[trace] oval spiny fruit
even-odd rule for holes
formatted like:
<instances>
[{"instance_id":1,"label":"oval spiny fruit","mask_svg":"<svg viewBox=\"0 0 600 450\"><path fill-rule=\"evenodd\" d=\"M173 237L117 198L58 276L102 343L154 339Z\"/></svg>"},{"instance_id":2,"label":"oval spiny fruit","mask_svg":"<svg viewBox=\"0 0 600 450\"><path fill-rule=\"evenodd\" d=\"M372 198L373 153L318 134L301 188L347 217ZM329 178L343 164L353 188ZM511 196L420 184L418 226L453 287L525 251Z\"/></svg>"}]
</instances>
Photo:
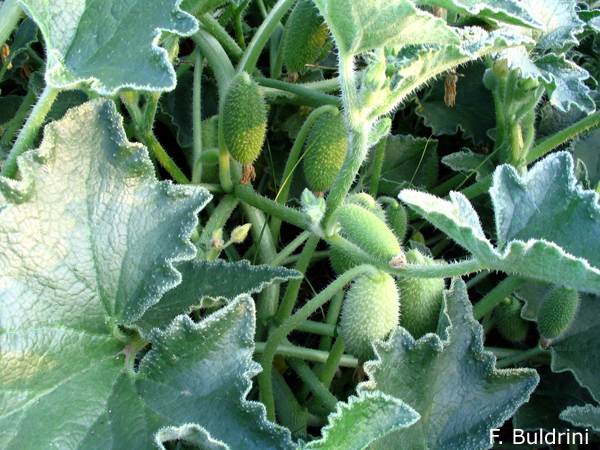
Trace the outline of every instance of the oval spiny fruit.
<instances>
[{"instance_id":1,"label":"oval spiny fruit","mask_svg":"<svg viewBox=\"0 0 600 450\"><path fill-rule=\"evenodd\" d=\"M365 274L357 278L347 292L343 304L339 331L348 352L363 361L367 360L373 357L371 342L376 339L384 339L398 323L400 312L400 298L394 279L387 273L379 271L375 274Z\"/></svg>"},{"instance_id":2,"label":"oval spiny fruit","mask_svg":"<svg viewBox=\"0 0 600 450\"><path fill-rule=\"evenodd\" d=\"M283 57L287 68L289 72L300 72L304 70L306 65L318 62L324 58L331 48L332 44L329 34L329 30L323 19L319 14L312 0L299 0L293 9L286 23L283 38Z\"/></svg>"},{"instance_id":3,"label":"oval spiny fruit","mask_svg":"<svg viewBox=\"0 0 600 450\"><path fill-rule=\"evenodd\" d=\"M345 159L348 147L348 134L342 114L324 113L316 119L309 132L305 142L306 154L304 158L304 171L306 180L311 190L318 192L324 192L330 189L338 174Z\"/></svg>"},{"instance_id":4,"label":"oval spiny fruit","mask_svg":"<svg viewBox=\"0 0 600 450\"><path fill-rule=\"evenodd\" d=\"M438 321L442 305L443 293L445 289L445 281L441 278L411 278L407 277L399 280L398 285L401 293L403 314L401 324L405 328L412 334L415 339L418 339L427 333L435 333L437 329ZM406 253L407 262L414 264L429 265L433 265L437 263L431 258L425 257L418 250L414 249Z\"/></svg>"},{"instance_id":5,"label":"oval spiny fruit","mask_svg":"<svg viewBox=\"0 0 600 450\"><path fill-rule=\"evenodd\" d=\"M353 194L346 198L346 202L350 204L354 204L358 205L371 212L381 219L382 221L386 222L386 215L384 210L380 203L375 200L371 195L365 192L361 192L359 193Z\"/></svg>"},{"instance_id":6,"label":"oval spiny fruit","mask_svg":"<svg viewBox=\"0 0 600 450\"><path fill-rule=\"evenodd\" d=\"M201 128L202 145L202 149L218 148L218 115L216 115L202 121Z\"/></svg>"},{"instance_id":7,"label":"oval spiny fruit","mask_svg":"<svg viewBox=\"0 0 600 450\"><path fill-rule=\"evenodd\" d=\"M496 327L500 333L506 340L514 342L520 342L524 340L527 335L529 327L529 322L525 320L521 317L522 304L516 297L508 297L495 308L493 316L496 322Z\"/></svg>"},{"instance_id":8,"label":"oval spiny fruit","mask_svg":"<svg viewBox=\"0 0 600 450\"><path fill-rule=\"evenodd\" d=\"M388 264L399 256L403 254L402 249L395 235L381 219L371 212L355 204L344 204L338 209L337 218L341 226L343 235L350 241L372 257L386 264Z\"/></svg>"},{"instance_id":9,"label":"oval spiny fruit","mask_svg":"<svg viewBox=\"0 0 600 450\"><path fill-rule=\"evenodd\" d=\"M405 239L407 228L407 214L405 209L402 205L398 205L398 207L396 207L389 205L386 209L387 220L389 225L401 243Z\"/></svg>"},{"instance_id":10,"label":"oval spiny fruit","mask_svg":"<svg viewBox=\"0 0 600 450\"><path fill-rule=\"evenodd\" d=\"M267 112L263 96L258 86L246 72L242 72L234 77L227 91L222 108L222 119L223 135L226 146L233 158L244 165L250 164L258 158L265 139L267 120Z\"/></svg>"},{"instance_id":11,"label":"oval spiny fruit","mask_svg":"<svg viewBox=\"0 0 600 450\"><path fill-rule=\"evenodd\" d=\"M549 340L554 339L562 335L569 327L576 315L579 303L579 296L577 290L562 286L554 288L548 295L541 305L538 314L538 330L543 339Z\"/></svg>"}]
</instances>

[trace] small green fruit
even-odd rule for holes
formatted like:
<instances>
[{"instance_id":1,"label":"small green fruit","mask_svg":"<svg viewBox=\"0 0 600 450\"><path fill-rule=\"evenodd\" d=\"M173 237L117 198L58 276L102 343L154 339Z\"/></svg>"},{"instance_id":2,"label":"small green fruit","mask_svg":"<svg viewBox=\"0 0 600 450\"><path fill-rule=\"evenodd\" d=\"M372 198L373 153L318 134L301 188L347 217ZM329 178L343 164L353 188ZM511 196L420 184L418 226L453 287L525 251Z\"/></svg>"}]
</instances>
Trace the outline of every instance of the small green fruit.
<instances>
[{"instance_id":1,"label":"small green fruit","mask_svg":"<svg viewBox=\"0 0 600 450\"><path fill-rule=\"evenodd\" d=\"M496 322L496 327L500 333L506 340L514 342L520 342L524 340L527 335L529 327L529 322L521 318L522 303L514 297L507 298L496 307L493 315Z\"/></svg>"},{"instance_id":2,"label":"small green fruit","mask_svg":"<svg viewBox=\"0 0 600 450\"><path fill-rule=\"evenodd\" d=\"M318 62L324 58L331 48L332 44L329 34L329 30L323 19L319 14L312 0L299 0L292 11L286 23L283 38L283 57L288 71L293 72L300 72L304 70L306 65Z\"/></svg>"},{"instance_id":3,"label":"small green fruit","mask_svg":"<svg viewBox=\"0 0 600 450\"><path fill-rule=\"evenodd\" d=\"M375 274L365 274L356 279L346 293L343 305L339 331L347 351L363 361L371 359L374 354L370 343L376 339L383 339L397 326L400 313L400 298L394 279L387 273L379 271Z\"/></svg>"},{"instance_id":4,"label":"small green fruit","mask_svg":"<svg viewBox=\"0 0 600 450\"><path fill-rule=\"evenodd\" d=\"M348 147L348 134L342 114L334 115L330 113L324 113L318 117L311 128L305 142L306 154L304 158L304 173L310 189L316 192L325 192L331 188L344 162Z\"/></svg>"},{"instance_id":5,"label":"small green fruit","mask_svg":"<svg viewBox=\"0 0 600 450\"><path fill-rule=\"evenodd\" d=\"M226 94L222 108L222 119L223 135L226 146L233 158L244 165L252 163L258 158L266 136L267 112L263 96L258 86L246 72L240 72L232 81Z\"/></svg>"},{"instance_id":6,"label":"small green fruit","mask_svg":"<svg viewBox=\"0 0 600 450\"><path fill-rule=\"evenodd\" d=\"M398 238L400 242L403 242L406 235L407 227L407 214L405 209L401 204L396 207L389 205L386 209L387 220L392 230Z\"/></svg>"},{"instance_id":7,"label":"small green fruit","mask_svg":"<svg viewBox=\"0 0 600 450\"><path fill-rule=\"evenodd\" d=\"M201 128L202 146L203 150L211 148L218 148L218 116L216 115L202 121Z\"/></svg>"},{"instance_id":8,"label":"small green fruit","mask_svg":"<svg viewBox=\"0 0 600 450\"><path fill-rule=\"evenodd\" d=\"M402 249L395 235L381 219L371 212L358 205L352 204L344 204L338 210L337 218L342 228L342 232L347 238L351 242L371 256L385 264L388 264L398 256L403 254Z\"/></svg>"},{"instance_id":9,"label":"small green fruit","mask_svg":"<svg viewBox=\"0 0 600 450\"><path fill-rule=\"evenodd\" d=\"M441 278L407 278L400 279L398 283L401 292L403 313L401 325L405 328L412 334L415 339L418 339L427 333L435 333L437 329L438 321L442 305L443 293L445 289L445 281ZM434 259L423 256L418 250L414 249L406 253L407 262L414 264L431 265L436 264Z\"/></svg>"},{"instance_id":10,"label":"small green fruit","mask_svg":"<svg viewBox=\"0 0 600 450\"><path fill-rule=\"evenodd\" d=\"M371 195L365 192L355 193L346 198L346 203L354 204L358 205L371 212L381 219L382 221L386 222L386 215L380 203L375 200Z\"/></svg>"},{"instance_id":11,"label":"small green fruit","mask_svg":"<svg viewBox=\"0 0 600 450\"><path fill-rule=\"evenodd\" d=\"M557 338L563 334L569 327L576 315L579 303L579 296L576 290L564 286L560 286L553 289L542 303L538 313L538 329L540 334L543 338L548 340Z\"/></svg>"}]
</instances>

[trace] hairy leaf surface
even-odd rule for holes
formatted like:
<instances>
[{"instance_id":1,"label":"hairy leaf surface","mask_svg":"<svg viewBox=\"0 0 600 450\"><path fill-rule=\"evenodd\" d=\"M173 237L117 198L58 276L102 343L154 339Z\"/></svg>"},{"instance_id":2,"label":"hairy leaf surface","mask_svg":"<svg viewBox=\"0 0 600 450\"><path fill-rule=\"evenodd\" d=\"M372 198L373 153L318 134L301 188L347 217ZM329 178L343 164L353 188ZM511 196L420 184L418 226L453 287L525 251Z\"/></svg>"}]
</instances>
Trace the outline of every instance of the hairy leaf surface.
<instances>
[{"instance_id":1,"label":"hairy leaf surface","mask_svg":"<svg viewBox=\"0 0 600 450\"><path fill-rule=\"evenodd\" d=\"M410 0L314 0L316 4L328 25L339 49L346 55L355 55L373 49L385 46L427 44L458 44L459 40L453 30L447 26L444 21L416 8Z\"/></svg>"},{"instance_id":2,"label":"hairy leaf surface","mask_svg":"<svg viewBox=\"0 0 600 450\"><path fill-rule=\"evenodd\" d=\"M36 22L44 36L48 56L46 72L47 85L57 88L71 88L88 81L92 89L102 95L111 95L120 88L129 87L153 91L171 90L175 85L175 74L164 49L159 48L157 44L163 30L183 36L191 35L198 26L193 17L179 9L180 0L153 1L143 0L75 0L67 2L60 0L21 0L24 9Z\"/></svg>"},{"instance_id":3,"label":"hairy leaf surface","mask_svg":"<svg viewBox=\"0 0 600 450\"><path fill-rule=\"evenodd\" d=\"M322 430L323 438L309 443L305 448L312 450L364 450L372 443L393 431L409 427L419 420L419 414L407 405L398 399L380 392L363 390L358 397L350 397L348 403L338 403L336 411L329 416L329 424Z\"/></svg>"},{"instance_id":4,"label":"hairy leaf surface","mask_svg":"<svg viewBox=\"0 0 600 450\"><path fill-rule=\"evenodd\" d=\"M486 268L524 275L542 281L553 283L557 280L575 289L600 294L600 262L588 247L595 247L600 230L597 219L599 213L595 193L576 186L572 172L573 168L572 157L567 153L562 152L550 155L540 162L522 179L511 166L503 165L496 170L491 193L494 205L499 246L495 248L485 235L476 212L466 197L459 193L451 192L449 201L424 193L408 190L402 191L399 198L469 251ZM576 230L572 228L577 221L589 224L585 228ZM556 178L545 178L550 173L555 174Z\"/></svg>"},{"instance_id":5,"label":"hairy leaf surface","mask_svg":"<svg viewBox=\"0 0 600 450\"><path fill-rule=\"evenodd\" d=\"M438 334L427 334L417 341L402 327L398 327L387 342L374 345L380 361L367 363L364 368L371 378L369 382L361 384L359 388L361 392L373 385L380 391L404 401L421 415L421 419L412 427L394 432L375 443L372 448L389 450L402 449L489 449L489 430L500 426L521 404L525 403L539 381L536 372L530 369L495 370L495 356L483 350L483 331L479 323L472 317L472 307L468 298L465 284L459 279L453 279L450 290L445 292L443 310L438 327Z\"/></svg>"},{"instance_id":6,"label":"hairy leaf surface","mask_svg":"<svg viewBox=\"0 0 600 450\"><path fill-rule=\"evenodd\" d=\"M576 406L570 407L563 411L560 416L562 420L568 421L577 426L585 428L591 428L596 432L600 432L600 407L587 404L584 406Z\"/></svg>"},{"instance_id":7,"label":"hairy leaf surface","mask_svg":"<svg viewBox=\"0 0 600 450\"><path fill-rule=\"evenodd\" d=\"M140 144L128 144L113 102L96 100L69 111L63 119L48 126L40 150L26 153L18 160L23 181L2 179L0 221L0 380L0 447L7 449L74 448L148 449L160 427L199 423L212 434L223 435L223 426L254 429L231 437L239 448L251 448L245 441L258 443L256 448L283 448L290 438L265 421L262 407L245 402L250 377L258 368L252 361L254 321L252 300L245 296L201 324L194 324L185 316L177 317L166 331L149 333L153 348L142 360L138 374L133 372L134 355L145 343L134 334L122 332L118 324L130 324L160 299L164 292L181 282L181 275L174 266L196 256L188 237L197 223L196 214L211 197L205 189L157 181L147 152Z\"/></svg>"},{"instance_id":8,"label":"hairy leaf surface","mask_svg":"<svg viewBox=\"0 0 600 450\"><path fill-rule=\"evenodd\" d=\"M169 324L174 317L180 314L189 312L190 308L200 306L203 299L211 299L210 304L219 299L230 301L242 294L250 294L259 292L266 287L272 284L302 277L303 273L282 267L274 267L263 265L256 266L250 264L247 260L231 263L221 260L212 261L194 260L177 265L177 270L182 273L183 281L173 289L165 293L159 302L148 310L135 324L145 333L156 327L163 327Z\"/></svg>"}]
</instances>

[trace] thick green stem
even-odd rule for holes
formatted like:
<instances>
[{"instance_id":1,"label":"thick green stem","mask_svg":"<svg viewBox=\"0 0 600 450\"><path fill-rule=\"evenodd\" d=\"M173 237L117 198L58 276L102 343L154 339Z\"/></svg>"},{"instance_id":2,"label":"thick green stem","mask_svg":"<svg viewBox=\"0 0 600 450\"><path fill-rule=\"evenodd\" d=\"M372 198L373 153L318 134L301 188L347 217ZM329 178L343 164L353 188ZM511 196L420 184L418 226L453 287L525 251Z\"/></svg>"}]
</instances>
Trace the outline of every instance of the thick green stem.
<instances>
[{"instance_id":1,"label":"thick green stem","mask_svg":"<svg viewBox=\"0 0 600 450\"><path fill-rule=\"evenodd\" d=\"M18 1L19 0L5 0L0 9L0 48L4 45L11 34L19 22L20 17L23 12Z\"/></svg>"},{"instance_id":2,"label":"thick green stem","mask_svg":"<svg viewBox=\"0 0 600 450\"><path fill-rule=\"evenodd\" d=\"M299 324L305 320L315 311L327 302L335 293L343 288L347 284L360 275L369 272L375 273L376 269L370 265L361 265L347 271L330 284L327 288L307 302L304 306L293 315L283 322L272 334L267 342L264 353L261 359L261 364L264 370L258 375L261 399L266 406L268 419L274 422L275 418L274 403L271 382L271 376L272 364L276 349L283 339Z\"/></svg>"},{"instance_id":3,"label":"thick green stem","mask_svg":"<svg viewBox=\"0 0 600 450\"><path fill-rule=\"evenodd\" d=\"M491 174L469 186L459 191L468 198L471 199L488 192L493 182L493 178Z\"/></svg>"},{"instance_id":4,"label":"thick green stem","mask_svg":"<svg viewBox=\"0 0 600 450\"><path fill-rule=\"evenodd\" d=\"M589 116L561 131L551 136L544 139L527 153L525 163L529 164L540 158L549 152L568 141L584 133L596 128L600 125L600 111Z\"/></svg>"},{"instance_id":5,"label":"thick green stem","mask_svg":"<svg viewBox=\"0 0 600 450\"><path fill-rule=\"evenodd\" d=\"M290 317L296 302L299 290L304 279L295 279L289 281L287 288L279 308L277 319L277 323L282 323ZM308 267L315 249L319 241L319 237L311 236L306 243L301 253L300 258L296 264L295 269L304 274Z\"/></svg>"},{"instance_id":6,"label":"thick green stem","mask_svg":"<svg viewBox=\"0 0 600 450\"><path fill-rule=\"evenodd\" d=\"M328 358L329 352L312 349L286 344L281 344L276 347L275 355L279 355L283 356L303 359L309 361L320 363L325 363ZM355 357L346 354L341 357L339 365L341 367L349 367L354 368L358 366L358 361ZM256 342L255 347L255 352L260 354L264 353L267 344L263 342Z\"/></svg>"},{"instance_id":7,"label":"thick green stem","mask_svg":"<svg viewBox=\"0 0 600 450\"><path fill-rule=\"evenodd\" d=\"M545 350L539 345L527 351L521 352L513 356L508 357L501 360L496 363L496 368L505 368L515 364L516 363L529 359L540 354L546 353L550 353L549 351Z\"/></svg>"},{"instance_id":8,"label":"thick green stem","mask_svg":"<svg viewBox=\"0 0 600 450\"><path fill-rule=\"evenodd\" d=\"M510 147L509 158L507 162L515 167L519 167L522 154L522 139L521 128L519 124L511 124L509 134L510 132Z\"/></svg>"},{"instance_id":9,"label":"thick green stem","mask_svg":"<svg viewBox=\"0 0 600 450\"><path fill-rule=\"evenodd\" d=\"M175 181L181 184L188 184L189 180L181 170L175 163L160 144L154 135L151 133L141 136L143 142L149 149L156 159L171 176Z\"/></svg>"},{"instance_id":10,"label":"thick green stem","mask_svg":"<svg viewBox=\"0 0 600 450\"><path fill-rule=\"evenodd\" d=\"M267 264L277 256L275 243L272 238L272 235L263 212L251 206L246 203L242 203L242 207L252 226L251 230L254 242L258 244L258 252L259 262ZM278 307L279 297L279 284L274 284L262 290L260 294L257 310L257 320L260 326L266 324L268 320L276 315Z\"/></svg>"},{"instance_id":11,"label":"thick green stem","mask_svg":"<svg viewBox=\"0 0 600 450\"><path fill-rule=\"evenodd\" d=\"M244 71L249 73L253 72L257 61L272 32L281 19L296 0L279 0L273 7L253 37L237 67L237 73Z\"/></svg>"},{"instance_id":12,"label":"thick green stem","mask_svg":"<svg viewBox=\"0 0 600 450\"><path fill-rule=\"evenodd\" d=\"M256 193L251 187L238 184L233 187L233 193L241 200L263 211L267 214L278 217L284 221L294 225L304 230L308 229L303 213L294 209L287 207Z\"/></svg>"},{"instance_id":13,"label":"thick green stem","mask_svg":"<svg viewBox=\"0 0 600 450\"><path fill-rule=\"evenodd\" d=\"M200 237L199 242L205 245L207 252L206 256L208 260L214 260L220 254L220 249L218 250L209 249L209 244L214 232L223 227L232 213L239 203L239 199L232 195L225 195L222 199L212 213L209 219L203 229Z\"/></svg>"},{"instance_id":14,"label":"thick green stem","mask_svg":"<svg viewBox=\"0 0 600 450\"><path fill-rule=\"evenodd\" d=\"M463 261L449 264L439 265L407 265L405 268L396 270L387 270L392 273L406 277L421 278L448 278L465 275L485 269L477 260L470 259Z\"/></svg>"},{"instance_id":15,"label":"thick green stem","mask_svg":"<svg viewBox=\"0 0 600 450\"><path fill-rule=\"evenodd\" d=\"M202 138L201 93L202 81L202 65L203 57L199 48L195 51L194 67L193 90L193 135L192 158L192 183L198 183L201 181L202 173L202 163L200 162L200 158L203 148Z\"/></svg>"},{"instance_id":16,"label":"thick green stem","mask_svg":"<svg viewBox=\"0 0 600 450\"><path fill-rule=\"evenodd\" d=\"M299 359L289 358L288 361L290 365L321 404L331 412L335 411L338 401L336 397L331 394L327 387L317 378L305 361Z\"/></svg>"},{"instance_id":17,"label":"thick green stem","mask_svg":"<svg viewBox=\"0 0 600 450\"><path fill-rule=\"evenodd\" d=\"M341 310L345 293L344 289L336 293L330 302L325 321L326 324L335 328L338 322L338 320ZM319 344L319 349L323 351L329 351L331 347L332 337L330 336L323 336Z\"/></svg>"},{"instance_id":18,"label":"thick green stem","mask_svg":"<svg viewBox=\"0 0 600 450\"><path fill-rule=\"evenodd\" d=\"M323 385L329 388L337 370L344 351L345 347L341 338L337 338L329 354L328 360L323 367L322 371L319 378Z\"/></svg>"},{"instance_id":19,"label":"thick green stem","mask_svg":"<svg viewBox=\"0 0 600 450\"><path fill-rule=\"evenodd\" d=\"M275 258L268 263L272 266L277 266L281 265L281 262L290 255L308 239L312 235L309 231L305 231L301 233L291 242L283 249L279 252Z\"/></svg>"},{"instance_id":20,"label":"thick green stem","mask_svg":"<svg viewBox=\"0 0 600 450\"><path fill-rule=\"evenodd\" d=\"M27 118L32 105L35 103L36 98L35 93L30 89L24 98L20 106L13 119L3 125L4 133L0 141L0 144L5 145L12 141L19 130Z\"/></svg>"},{"instance_id":21,"label":"thick green stem","mask_svg":"<svg viewBox=\"0 0 600 450\"><path fill-rule=\"evenodd\" d=\"M234 28L237 41L241 48L245 50L246 46L244 38L244 34L242 24L242 14L244 10L248 3L248 1L244 1L237 7L235 7L233 18ZM233 2L231 5L233 6Z\"/></svg>"},{"instance_id":22,"label":"thick green stem","mask_svg":"<svg viewBox=\"0 0 600 450\"><path fill-rule=\"evenodd\" d=\"M331 337L335 336L335 326L324 323L307 320L296 327L296 331L300 331L325 336Z\"/></svg>"},{"instance_id":23,"label":"thick green stem","mask_svg":"<svg viewBox=\"0 0 600 450\"><path fill-rule=\"evenodd\" d=\"M289 155L284 170L282 180L282 184L275 200L280 204L284 205L287 200L292 182L293 174L301 159L300 154L304 145L307 136L312 126L318 117L324 113L329 112L335 115L339 114L339 110L333 105L322 106L311 112L302 126L296 138ZM275 215L271 224L274 239L278 241L279 232L281 224L281 219Z\"/></svg>"},{"instance_id":24,"label":"thick green stem","mask_svg":"<svg viewBox=\"0 0 600 450\"><path fill-rule=\"evenodd\" d=\"M387 138L383 138L377 145L376 149L375 158L373 164L373 170L371 178L370 194L374 197L376 197L378 193L379 182L381 174L387 141Z\"/></svg>"},{"instance_id":25,"label":"thick green stem","mask_svg":"<svg viewBox=\"0 0 600 450\"><path fill-rule=\"evenodd\" d=\"M243 56L243 51L236 42L218 22L208 13L199 17L199 20L207 31L217 40L228 54L236 60L238 60Z\"/></svg>"},{"instance_id":26,"label":"thick green stem","mask_svg":"<svg viewBox=\"0 0 600 450\"><path fill-rule=\"evenodd\" d=\"M307 421L309 414L299 403L283 377L279 372L274 371L272 379L273 383L275 403L279 423L292 431L295 435L299 434L306 437L306 431Z\"/></svg>"},{"instance_id":27,"label":"thick green stem","mask_svg":"<svg viewBox=\"0 0 600 450\"><path fill-rule=\"evenodd\" d=\"M254 80L261 86L277 89L281 91L293 93L310 100L310 105L318 106L323 105L333 105L338 108L342 108L342 101L339 97L327 94L306 88L301 84L293 84L282 81L264 78L258 78Z\"/></svg>"},{"instance_id":28,"label":"thick green stem","mask_svg":"<svg viewBox=\"0 0 600 450\"><path fill-rule=\"evenodd\" d=\"M27 150L31 148L38 133L60 90L46 86L20 133L0 173L0 175L10 178L14 178L17 172L17 157Z\"/></svg>"},{"instance_id":29,"label":"thick green stem","mask_svg":"<svg viewBox=\"0 0 600 450\"><path fill-rule=\"evenodd\" d=\"M474 306L473 311L474 318L477 320L481 319L487 312L492 310L494 307L520 287L527 281L525 279L515 276L508 276L487 294Z\"/></svg>"},{"instance_id":30,"label":"thick green stem","mask_svg":"<svg viewBox=\"0 0 600 450\"><path fill-rule=\"evenodd\" d=\"M204 26L200 26L199 30L192 38L210 65L216 78L219 88L219 94L222 101L229 84L235 75L235 70L227 54L221 45L213 35Z\"/></svg>"},{"instance_id":31,"label":"thick green stem","mask_svg":"<svg viewBox=\"0 0 600 450\"><path fill-rule=\"evenodd\" d=\"M270 44L270 50L269 54L270 58L270 79L278 79L282 73L283 61L283 39L284 27L279 22L271 35Z\"/></svg>"}]
</instances>

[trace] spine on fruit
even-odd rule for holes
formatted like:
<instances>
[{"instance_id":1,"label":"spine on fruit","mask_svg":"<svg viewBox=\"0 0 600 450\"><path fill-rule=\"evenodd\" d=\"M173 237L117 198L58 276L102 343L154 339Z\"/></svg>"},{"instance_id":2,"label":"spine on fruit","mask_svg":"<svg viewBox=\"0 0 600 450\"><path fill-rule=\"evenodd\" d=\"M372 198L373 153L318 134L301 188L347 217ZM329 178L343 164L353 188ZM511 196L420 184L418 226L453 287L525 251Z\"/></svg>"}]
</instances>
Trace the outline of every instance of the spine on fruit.
<instances>
[{"instance_id":1,"label":"spine on fruit","mask_svg":"<svg viewBox=\"0 0 600 450\"><path fill-rule=\"evenodd\" d=\"M559 286L552 289L541 305L538 314L538 329L541 336L546 342L546 345L550 345L550 341L559 337L565 333L573 321L577 313L579 302L579 296L576 290L563 286Z\"/></svg>"},{"instance_id":2,"label":"spine on fruit","mask_svg":"<svg viewBox=\"0 0 600 450\"><path fill-rule=\"evenodd\" d=\"M514 342L521 342L526 338L529 327L529 323L521 317L522 303L516 298L511 296L502 301L494 310L493 316L495 320L497 329L506 340Z\"/></svg>"}]
</instances>

